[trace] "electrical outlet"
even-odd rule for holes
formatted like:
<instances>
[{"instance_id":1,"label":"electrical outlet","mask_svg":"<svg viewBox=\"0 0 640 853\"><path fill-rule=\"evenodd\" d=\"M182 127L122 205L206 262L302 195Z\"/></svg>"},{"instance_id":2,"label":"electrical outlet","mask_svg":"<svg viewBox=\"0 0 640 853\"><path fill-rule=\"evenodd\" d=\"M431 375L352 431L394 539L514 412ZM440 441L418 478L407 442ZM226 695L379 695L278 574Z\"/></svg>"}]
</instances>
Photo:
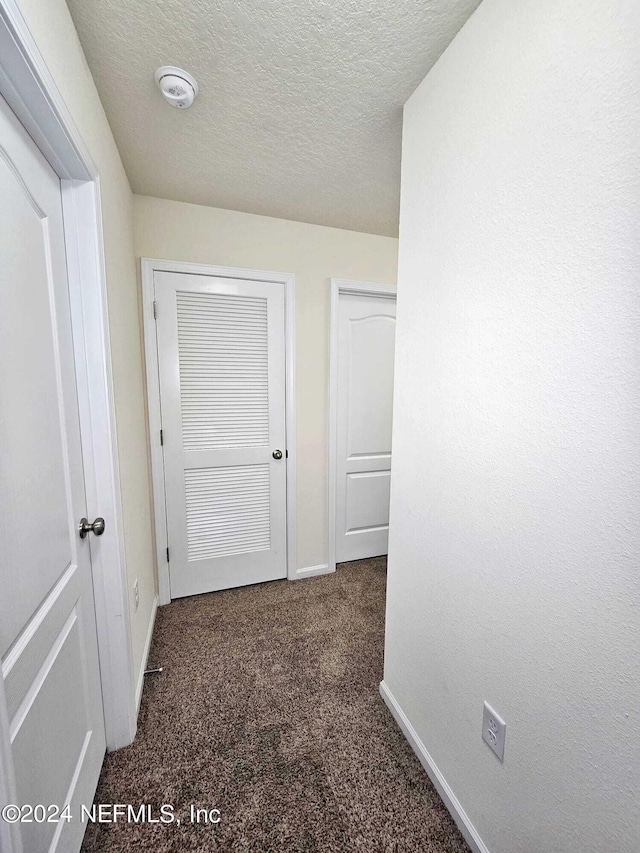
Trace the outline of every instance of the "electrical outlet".
<instances>
[{"instance_id":1,"label":"electrical outlet","mask_svg":"<svg viewBox=\"0 0 640 853\"><path fill-rule=\"evenodd\" d=\"M482 738L497 756L501 762L504 760L504 755L506 728L506 724L498 714L484 701Z\"/></svg>"},{"instance_id":2,"label":"electrical outlet","mask_svg":"<svg viewBox=\"0 0 640 853\"><path fill-rule=\"evenodd\" d=\"M136 579L133 586L135 611L137 611L139 604L139 590L138 579Z\"/></svg>"}]
</instances>

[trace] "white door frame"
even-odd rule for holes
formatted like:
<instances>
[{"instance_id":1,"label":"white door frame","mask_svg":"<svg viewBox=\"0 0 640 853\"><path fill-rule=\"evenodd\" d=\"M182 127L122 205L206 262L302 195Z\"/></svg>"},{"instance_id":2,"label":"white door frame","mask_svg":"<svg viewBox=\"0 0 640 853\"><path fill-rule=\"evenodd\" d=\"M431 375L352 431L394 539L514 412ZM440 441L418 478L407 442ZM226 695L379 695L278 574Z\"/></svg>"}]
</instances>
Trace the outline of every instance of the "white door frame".
<instances>
[{"instance_id":1,"label":"white door frame","mask_svg":"<svg viewBox=\"0 0 640 853\"><path fill-rule=\"evenodd\" d=\"M392 285L332 278L331 283L329 362L329 418L328 431L329 435L328 494L328 572L336 572L336 521L337 491L337 445L338 389L339 298L341 294L351 294L381 298L397 298L397 285Z\"/></svg>"},{"instance_id":2,"label":"white door frame","mask_svg":"<svg viewBox=\"0 0 640 853\"><path fill-rule=\"evenodd\" d=\"M133 741L137 718L126 573L108 323L99 174L15 0L0 0L0 91L61 180L62 197L76 372L88 517L105 517L106 535L90 542L103 704L108 749L113 750ZM7 776L8 762L6 720L0 719L0 798L11 792L12 782ZM3 824L0 820L0 846L4 852ZM7 839L7 851L13 849Z\"/></svg>"},{"instance_id":3,"label":"white door frame","mask_svg":"<svg viewBox=\"0 0 640 853\"><path fill-rule=\"evenodd\" d=\"M294 274L156 259L142 258L141 263L147 398L149 421L153 490L157 571L159 590L159 605L167 604L171 601L170 592L169 563L165 558L168 546L165 489L164 458L160 442L161 414L156 322L154 316L154 275L156 271L234 278L259 282L283 284L285 293L285 324L286 380L285 386L286 428L286 510L287 540L286 559L288 580L296 579L296 419L295 396L295 278Z\"/></svg>"}]
</instances>

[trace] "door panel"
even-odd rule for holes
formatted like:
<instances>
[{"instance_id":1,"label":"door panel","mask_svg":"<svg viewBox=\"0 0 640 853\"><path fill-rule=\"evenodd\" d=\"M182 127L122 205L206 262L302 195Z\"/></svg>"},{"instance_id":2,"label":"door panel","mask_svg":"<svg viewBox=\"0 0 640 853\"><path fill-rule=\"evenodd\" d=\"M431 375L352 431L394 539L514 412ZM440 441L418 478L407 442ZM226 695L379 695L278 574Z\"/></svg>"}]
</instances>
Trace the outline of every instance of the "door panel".
<instances>
[{"instance_id":1,"label":"door panel","mask_svg":"<svg viewBox=\"0 0 640 853\"><path fill-rule=\"evenodd\" d=\"M337 464L336 537L336 558L338 562L367 558L387 553L389 509L394 354L395 338L395 298L344 293L339 295L338 314Z\"/></svg>"},{"instance_id":2,"label":"door panel","mask_svg":"<svg viewBox=\"0 0 640 853\"><path fill-rule=\"evenodd\" d=\"M220 448L266 446L269 438L268 359L268 326L267 299L224 294L176 291L183 443L184 451L202 451Z\"/></svg>"},{"instance_id":3,"label":"door panel","mask_svg":"<svg viewBox=\"0 0 640 853\"><path fill-rule=\"evenodd\" d=\"M363 531L370 531L376 529L388 529L390 490L390 470L351 473L347 475L345 509L346 507L346 534Z\"/></svg>"},{"instance_id":4,"label":"door panel","mask_svg":"<svg viewBox=\"0 0 640 853\"><path fill-rule=\"evenodd\" d=\"M285 357L284 316L284 289L282 285L180 273L156 272L154 278L165 475L171 594L172 598L286 577ZM272 451L282 450L282 459L273 459Z\"/></svg>"},{"instance_id":5,"label":"door panel","mask_svg":"<svg viewBox=\"0 0 640 853\"><path fill-rule=\"evenodd\" d=\"M225 556L257 550L268 550L271 544L270 529L270 485L269 464L185 470L185 481L187 524L187 545L188 559L192 561Z\"/></svg>"},{"instance_id":6,"label":"door panel","mask_svg":"<svg viewBox=\"0 0 640 853\"><path fill-rule=\"evenodd\" d=\"M356 296L352 298L347 294L340 298L343 310L352 314L345 323L344 347L342 352L348 361L348 414L347 418L348 438L347 457L389 455L391 451L392 401L395 335L395 300L381 300L377 297ZM382 309L390 313L376 313ZM362 316L357 314L376 311Z\"/></svg>"},{"instance_id":7,"label":"door panel","mask_svg":"<svg viewBox=\"0 0 640 853\"><path fill-rule=\"evenodd\" d=\"M86 510L59 180L4 102L0 99L0 382L0 537L2 545L0 616L0 659L10 735L13 769L19 804L66 804L92 801L105 749L89 545L78 537L77 525ZM78 850L84 827L77 819L71 823L21 824L24 851Z\"/></svg>"}]
</instances>

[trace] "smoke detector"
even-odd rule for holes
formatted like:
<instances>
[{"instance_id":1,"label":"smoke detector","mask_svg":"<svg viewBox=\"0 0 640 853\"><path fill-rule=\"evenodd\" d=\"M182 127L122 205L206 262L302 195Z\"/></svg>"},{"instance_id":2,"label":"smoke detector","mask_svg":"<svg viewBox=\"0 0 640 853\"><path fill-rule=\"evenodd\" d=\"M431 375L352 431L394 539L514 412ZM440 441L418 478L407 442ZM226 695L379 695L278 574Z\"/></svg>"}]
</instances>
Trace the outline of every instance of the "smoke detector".
<instances>
[{"instance_id":1,"label":"smoke detector","mask_svg":"<svg viewBox=\"0 0 640 853\"><path fill-rule=\"evenodd\" d=\"M190 74L182 69L171 66L162 66L155 71L154 78L157 85L166 101L172 106L182 109L189 108L193 103L198 93L198 84Z\"/></svg>"}]
</instances>

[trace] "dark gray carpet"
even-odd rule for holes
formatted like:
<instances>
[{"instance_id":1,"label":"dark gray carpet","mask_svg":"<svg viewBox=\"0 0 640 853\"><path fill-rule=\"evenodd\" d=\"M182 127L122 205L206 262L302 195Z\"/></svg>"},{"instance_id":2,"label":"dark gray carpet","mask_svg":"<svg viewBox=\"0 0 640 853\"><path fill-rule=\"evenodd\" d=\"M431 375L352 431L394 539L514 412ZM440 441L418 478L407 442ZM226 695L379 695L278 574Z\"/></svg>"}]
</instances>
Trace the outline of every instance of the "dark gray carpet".
<instances>
[{"instance_id":1,"label":"dark gray carpet","mask_svg":"<svg viewBox=\"0 0 640 853\"><path fill-rule=\"evenodd\" d=\"M333 852L398 853L463 853L469 849L377 693L382 675L386 559L380 558L341 565L336 574L294 582L282 581L178 600L159 610L149 664L164 666L163 674L146 678L137 738L131 746L107 756L95 802L151 804L156 815L162 803L173 804L182 823L170 825L119 823L88 827L83 850L87 853L99 851L172 851ZM189 805L221 809L221 822L214 828L189 823Z\"/></svg>"}]
</instances>

